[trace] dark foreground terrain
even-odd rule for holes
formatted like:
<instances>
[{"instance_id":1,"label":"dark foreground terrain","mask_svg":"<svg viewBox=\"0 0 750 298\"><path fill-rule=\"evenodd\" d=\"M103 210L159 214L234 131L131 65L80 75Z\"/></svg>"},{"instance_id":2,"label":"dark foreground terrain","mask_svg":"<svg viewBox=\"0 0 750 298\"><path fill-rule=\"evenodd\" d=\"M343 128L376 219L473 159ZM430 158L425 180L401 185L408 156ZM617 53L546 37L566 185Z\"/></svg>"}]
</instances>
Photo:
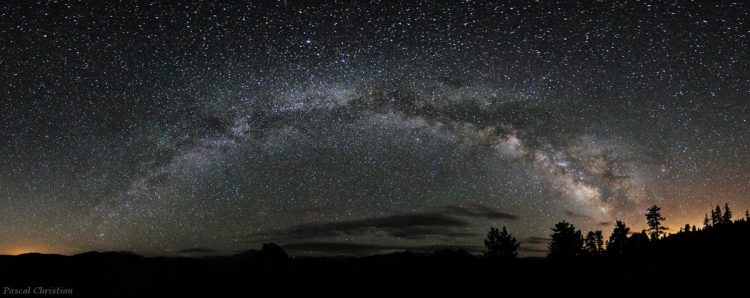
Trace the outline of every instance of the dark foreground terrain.
<instances>
[{"instance_id":1,"label":"dark foreground terrain","mask_svg":"<svg viewBox=\"0 0 750 298\"><path fill-rule=\"evenodd\" d=\"M748 295L750 286L750 225L743 223L703 231L680 233L647 245L624 256L585 256L567 260L527 258L509 262L494 261L460 251L441 251L433 253L406 252L357 258L290 258L276 245L265 245L263 249L227 257L195 258L147 258L127 253L93 252L72 256L30 254L0 257L0 290L42 287L46 289L72 289L74 296L121 297L166 296L170 297L191 295L209 297L238 296L246 297L311 296L417 296L450 295L458 297L523 295L557 297L574 295L592 297L656 297Z\"/></svg>"}]
</instances>

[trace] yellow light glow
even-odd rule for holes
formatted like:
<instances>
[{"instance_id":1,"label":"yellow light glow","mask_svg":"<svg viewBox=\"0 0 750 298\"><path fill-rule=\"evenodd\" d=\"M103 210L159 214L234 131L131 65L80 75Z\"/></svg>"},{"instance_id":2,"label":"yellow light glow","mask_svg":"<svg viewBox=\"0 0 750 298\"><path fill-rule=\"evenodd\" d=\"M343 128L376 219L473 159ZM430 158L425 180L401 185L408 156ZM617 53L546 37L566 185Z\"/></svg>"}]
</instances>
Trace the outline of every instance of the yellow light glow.
<instances>
[{"instance_id":1,"label":"yellow light glow","mask_svg":"<svg viewBox=\"0 0 750 298\"><path fill-rule=\"evenodd\" d=\"M26 245L21 245L6 247L0 247L0 255L17 255L29 253L37 253L48 254L59 253L59 251L51 248L45 245L33 244L34 245L30 244Z\"/></svg>"}]
</instances>

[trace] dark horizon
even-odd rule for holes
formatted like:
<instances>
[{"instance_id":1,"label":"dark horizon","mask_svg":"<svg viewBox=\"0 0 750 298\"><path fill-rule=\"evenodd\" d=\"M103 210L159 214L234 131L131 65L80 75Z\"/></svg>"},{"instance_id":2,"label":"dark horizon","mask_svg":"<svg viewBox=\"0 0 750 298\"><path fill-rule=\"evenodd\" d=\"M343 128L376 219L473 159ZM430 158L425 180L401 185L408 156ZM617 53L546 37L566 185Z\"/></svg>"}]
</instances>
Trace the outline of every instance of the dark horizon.
<instances>
[{"instance_id":1,"label":"dark horizon","mask_svg":"<svg viewBox=\"0 0 750 298\"><path fill-rule=\"evenodd\" d=\"M0 256L0 280L6 283L2 288L3 295L52 294L98 297L105 293L120 297L140 296L145 292L162 295L198 295L282 297L291 296L349 296L353 293L382 296L395 292L406 294L493 296L500 294L538 294L592 297L610 296L629 297L645 293L676 296L715 293L718 284L723 293L740 293L750 261L750 213L735 220L733 213L719 207L712 210L704 228L687 227L675 235L663 235L661 207L653 205L645 215L651 230L629 234L630 228L619 221L604 248L602 236L594 232L584 235L564 220L554 225L548 258L516 258L517 240L504 229L491 229L485 242L487 250L482 256L459 250L440 250L428 253L403 252L352 258L292 258L277 244L264 244L261 249L224 257L190 258L148 258L124 252L92 253L68 256L30 254L18 256ZM643 282L644 277L658 277L655 282ZM701 276L699 282L692 282L692 276ZM192 249L201 253L206 249Z\"/></svg>"}]
</instances>

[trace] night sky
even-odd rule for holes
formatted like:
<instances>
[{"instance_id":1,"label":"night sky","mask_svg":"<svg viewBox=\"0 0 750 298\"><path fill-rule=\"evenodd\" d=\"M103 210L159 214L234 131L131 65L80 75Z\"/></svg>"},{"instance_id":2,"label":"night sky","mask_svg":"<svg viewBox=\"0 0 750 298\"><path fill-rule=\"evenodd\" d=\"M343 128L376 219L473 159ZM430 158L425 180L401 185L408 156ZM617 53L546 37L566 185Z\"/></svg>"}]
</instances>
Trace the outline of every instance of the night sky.
<instances>
[{"instance_id":1,"label":"night sky","mask_svg":"<svg viewBox=\"0 0 750 298\"><path fill-rule=\"evenodd\" d=\"M710 207L727 201L738 216L750 207L750 67L749 57L750 7L746 2L592 1L574 5L573 1L468 1L445 3L418 1L333 1L193 2L177 5L106 1L3 1L0 5L0 253L40 252L70 254L93 250L124 250L146 255L230 254L276 241L294 255L360 255L407 249L463 248L479 252L489 226L506 226L521 242L520 255L543 255L552 224L565 219L584 231L600 229L608 236L616 219L624 220L635 232L645 228L645 209L652 204L660 205L672 232L687 223L699 226Z\"/></svg>"}]
</instances>

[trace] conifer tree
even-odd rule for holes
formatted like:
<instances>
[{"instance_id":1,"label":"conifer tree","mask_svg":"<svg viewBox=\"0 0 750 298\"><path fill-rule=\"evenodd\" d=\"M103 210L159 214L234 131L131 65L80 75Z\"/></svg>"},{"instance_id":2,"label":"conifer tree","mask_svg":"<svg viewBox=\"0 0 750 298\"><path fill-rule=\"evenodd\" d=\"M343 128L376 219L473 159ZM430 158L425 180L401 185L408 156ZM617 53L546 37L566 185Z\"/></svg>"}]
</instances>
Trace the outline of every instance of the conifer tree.
<instances>
[{"instance_id":1,"label":"conifer tree","mask_svg":"<svg viewBox=\"0 0 750 298\"><path fill-rule=\"evenodd\" d=\"M556 224L552 229L553 233L550 235L552 239L548 247L549 249L548 257L554 259L568 259L580 255L583 248L583 237L581 231L576 229L572 224L563 221Z\"/></svg>"},{"instance_id":2,"label":"conifer tree","mask_svg":"<svg viewBox=\"0 0 750 298\"><path fill-rule=\"evenodd\" d=\"M731 224L732 214L732 212L728 205L728 203L725 203L725 207L723 216L722 217L722 223L725 224Z\"/></svg>"},{"instance_id":3,"label":"conifer tree","mask_svg":"<svg viewBox=\"0 0 750 298\"><path fill-rule=\"evenodd\" d=\"M516 240L507 230L504 225L501 232L496 228L490 228L487 237L484 241L487 251L485 252L485 256L490 258L509 259L515 259L517 254L516 252L519 245Z\"/></svg>"},{"instance_id":4,"label":"conifer tree","mask_svg":"<svg viewBox=\"0 0 750 298\"><path fill-rule=\"evenodd\" d=\"M661 208L655 205L648 208L646 215L647 221L648 226L651 233L651 239L656 240L660 238L660 236L667 228L661 225L662 221L667 220L660 213Z\"/></svg>"},{"instance_id":5,"label":"conifer tree","mask_svg":"<svg viewBox=\"0 0 750 298\"><path fill-rule=\"evenodd\" d=\"M712 226L716 226L716 225L721 223L722 219L722 213L719 205L716 205L715 209L713 211L712 209L711 222Z\"/></svg>"},{"instance_id":6,"label":"conifer tree","mask_svg":"<svg viewBox=\"0 0 750 298\"><path fill-rule=\"evenodd\" d=\"M607 253L611 255L620 255L624 254L627 245L628 239L628 235L630 228L626 226L624 222L618 220L609 239L607 243Z\"/></svg>"},{"instance_id":7,"label":"conifer tree","mask_svg":"<svg viewBox=\"0 0 750 298\"><path fill-rule=\"evenodd\" d=\"M601 229L596 231L590 231L588 232L584 241L584 247L587 253L591 255L599 255L603 252L604 248L604 243Z\"/></svg>"},{"instance_id":8,"label":"conifer tree","mask_svg":"<svg viewBox=\"0 0 750 298\"><path fill-rule=\"evenodd\" d=\"M705 216L703 224L704 222L704 228L707 228L711 226L711 222L710 222L707 214L706 212ZM713 211L712 209L712 213L713 215Z\"/></svg>"}]
</instances>

